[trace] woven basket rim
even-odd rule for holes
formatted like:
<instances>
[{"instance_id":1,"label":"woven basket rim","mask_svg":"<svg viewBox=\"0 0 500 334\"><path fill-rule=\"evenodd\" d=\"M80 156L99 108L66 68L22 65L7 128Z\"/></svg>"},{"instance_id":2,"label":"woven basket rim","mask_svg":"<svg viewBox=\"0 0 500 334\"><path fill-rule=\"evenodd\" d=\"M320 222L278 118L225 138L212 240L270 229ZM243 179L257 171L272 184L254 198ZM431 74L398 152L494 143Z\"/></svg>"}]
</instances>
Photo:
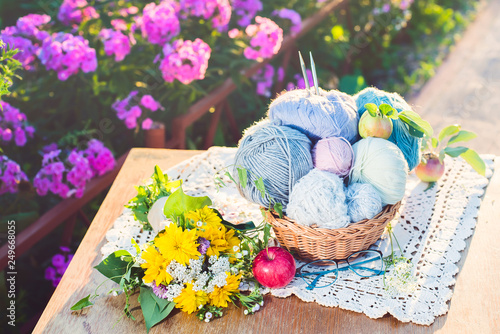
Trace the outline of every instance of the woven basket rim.
<instances>
[{"instance_id":1,"label":"woven basket rim","mask_svg":"<svg viewBox=\"0 0 500 334\"><path fill-rule=\"evenodd\" d=\"M370 219L364 219L355 223L351 223L346 227L335 229L331 229L301 225L294 220L286 216L279 218L279 215L274 210L264 209L269 218L268 222L276 228L287 228L291 232L295 232L304 237L314 238L335 237L342 235L346 236L348 235L352 238L370 233L370 230L383 224L385 224L394 219L401 204L401 200L395 204L391 205L386 205L377 215ZM369 226L373 227L368 229Z\"/></svg>"}]
</instances>

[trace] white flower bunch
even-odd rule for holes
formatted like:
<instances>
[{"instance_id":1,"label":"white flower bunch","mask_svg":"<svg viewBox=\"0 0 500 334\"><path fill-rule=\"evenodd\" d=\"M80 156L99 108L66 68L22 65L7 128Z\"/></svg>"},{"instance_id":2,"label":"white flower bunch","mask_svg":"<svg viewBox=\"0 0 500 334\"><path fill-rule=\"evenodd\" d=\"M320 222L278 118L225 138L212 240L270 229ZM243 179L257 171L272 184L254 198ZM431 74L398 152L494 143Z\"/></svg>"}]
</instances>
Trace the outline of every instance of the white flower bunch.
<instances>
[{"instance_id":1,"label":"white flower bunch","mask_svg":"<svg viewBox=\"0 0 500 334\"><path fill-rule=\"evenodd\" d=\"M417 287L417 279L413 272L414 265L406 260L401 260L396 262L394 266L385 276L385 288L388 295L392 297L397 296L401 294L407 294L411 293L415 291Z\"/></svg>"}]
</instances>

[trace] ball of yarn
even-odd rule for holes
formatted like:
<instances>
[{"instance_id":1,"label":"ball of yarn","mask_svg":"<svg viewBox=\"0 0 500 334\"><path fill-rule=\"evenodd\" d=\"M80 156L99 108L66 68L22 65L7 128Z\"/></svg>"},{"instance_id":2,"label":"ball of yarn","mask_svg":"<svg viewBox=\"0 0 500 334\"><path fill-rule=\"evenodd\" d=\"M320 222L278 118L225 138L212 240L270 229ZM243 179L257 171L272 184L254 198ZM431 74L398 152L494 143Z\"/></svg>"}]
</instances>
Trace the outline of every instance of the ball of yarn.
<instances>
[{"instance_id":1,"label":"ball of yarn","mask_svg":"<svg viewBox=\"0 0 500 334\"><path fill-rule=\"evenodd\" d=\"M287 216L293 219L299 224L309 226L316 224L317 227L331 229L341 228L347 226L350 221L347 211L347 206L345 200L344 186L341 178L334 174L316 169L313 169L296 184L290 196L290 201L287 208Z\"/></svg>"},{"instance_id":2,"label":"ball of yarn","mask_svg":"<svg viewBox=\"0 0 500 334\"><path fill-rule=\"evenodd\" d=\"M346 193L346 202L348 210L348 214L350 217L352 222L357 222L366 219L370 219L382 211L382 201L378 192L373 186L367 183L353 183L348 186Z\"/></svg>"},{"instance_id":3,"label":"ball of yarn","mask_svg":"<svg viewBox=\"0 0 500 334\"><path fill-rule=\"evenodd\" d=\"M393 131L388 140L396 144L403 153L408 164L410 170L412 170L420 163L420 157L421 139L410 135L408 125L398 119L399 120L392 120L393 124ZM385 103L390 105L399 112L412 109L398 93L390 93L371 87L370 88L366 88L354 96L356 103L359 115L360 118L366 110L365 104L369 103L373 103L378 106Z\"/></svg>"},{"instance_id":4,"label":"ball of yarn","mask_svg":"<svg viewBox=\"0 0 500 334\"><path fill-rule=\"evenodd\" d=\"M353 143L358 137L358 115L352 104L346 103L339 92L335 91L326 92L321 90L320 95L313 94L313 90L297 89L285 93L276 98L270 105L268 114L271 121L280 121L282 125L287 125L300 130L308 136L311 140L315 141L323 138L334 137L343 137Z\"/></svg>"},{"instance_id":5,"label":"ball of yarn","mask_svg":"<svg viewBox=\"0 0 500 334\"><path fill-rule=\"evenodd\" d=\"M312 156L314 167L320 170L327 171L337 175L341 177L345 177L349 174L354 158L353 150L349 142L344 137L332 137L319 140L312 149Z\"/></svg>"},{"instance_id":6,"label":"ball of yarn","mask_svg":"<svg viewBox=\"0 0 500 334\"><path fill-rule=\"evenodd\" d=\"M404 197L408 168L406 161L401 151L396 145L385 139L369 137L370 138L362 139L352 146L355 158L350 174L350 183L370 183L379 193L382 200L382 205L390 204L394 204L400 201Z\"/></svg>"},{"instance_id":7,"label":"ball of yarn","mask_svg":"<svg viewBox=\"0 0 500 334\"><path fill-rule=\"evenodd\" d=\"M240 140L238 149L235 156L235 161L233 169L233 175L236 180L238 175L237 168L243 168L247 170L247 183L245 187L239 186L240 193L248 200L266 207L272 206L276 203L281 203L285 209L290 195L296 182L313 168L311 153L311 141L299 131L286 126L280 126L270 123L263 124ZM266 191L265 197L261 193L254 182L262 177Z\"/></svg>"}]
</instances>

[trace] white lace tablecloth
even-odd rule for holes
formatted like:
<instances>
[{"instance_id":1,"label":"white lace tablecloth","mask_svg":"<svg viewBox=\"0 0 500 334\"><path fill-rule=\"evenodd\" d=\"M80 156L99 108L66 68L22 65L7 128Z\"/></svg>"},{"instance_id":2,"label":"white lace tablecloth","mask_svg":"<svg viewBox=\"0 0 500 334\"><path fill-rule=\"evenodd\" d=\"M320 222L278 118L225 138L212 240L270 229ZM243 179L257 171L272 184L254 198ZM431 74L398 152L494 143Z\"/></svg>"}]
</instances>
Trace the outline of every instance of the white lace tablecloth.
<instances>
[{"instance_id":1,"label":"white lace tablecloth","mask_svg":"<svg viewBox=\"0 0 500 334\"><path fill-rule=\"evenodd\" d=\"M437 185L426 191L427 184L420 182L414 174L410 174L399 217L393 223L394 231L406 256L415 264L414 273L417 278L417 290L409 294L393 297L385 293L382 276L362 279L349 271L342 271L336 283L328 287L315 289L311 291L305 289L306 285L300 278L296 278L285 288L265 291L277 297L287 297L294 294L303 301L314 302L327 307L336 307L357 312L361 312L372 318L379 318L389 313L400 321L428 325L438 316L445 314L448 310L456 275L458 270L457 264L466 245L465 240L472 235L484 190L492 173L494 155L483 156L487 166L486 177L480 176L461 159L446 159L446 172ZM184 190L191 195L208 195L222 212L226 220L234 222L243 222L251 220L257 224L263 220L258 206L248 202L240 196L234 184L227 182L228 186L217 192L214 182L214 174L233 163L233 159L236 149L215 147L203 153L183 162L167 171L170 178L180 178L184 180ZM152 232L141 232L141 225L134 220L130 211L126 208L106 235L107 242L101 250L104 257L119 249L125 249L135 253L130 241L132 237L140 244L152 239ZM383 240L380 247L385 248ZM302 264L298 261L297 266Z\"/></svg>"}]
</instances>

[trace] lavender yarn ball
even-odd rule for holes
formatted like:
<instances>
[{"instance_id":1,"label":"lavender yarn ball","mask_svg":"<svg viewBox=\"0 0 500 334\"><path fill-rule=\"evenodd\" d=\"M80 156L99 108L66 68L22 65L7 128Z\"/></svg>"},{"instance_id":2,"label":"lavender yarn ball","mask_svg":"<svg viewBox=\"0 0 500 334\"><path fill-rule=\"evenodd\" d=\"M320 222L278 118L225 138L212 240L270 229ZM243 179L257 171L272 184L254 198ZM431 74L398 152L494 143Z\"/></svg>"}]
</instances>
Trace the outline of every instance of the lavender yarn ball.
<instances>
[{"instance_id":1,"label":"lavender yarn ball","mask_svg":"<svg viewBox=\"0 0 500 334\"><path fill-rule=\"evenodd\" d=\"M366 219L370 219L382 211L382 201L378 192L373 186L367 183L353 183L348 186L346 193L346 201L348 209L348 214L350 217L352 222L357 222Z\"/></svg>"},{"instance_id":2,"label":"lavender yarn ball","mask_svg":"<svg viewBox=\"0 0 500 334\"><path fill-rule=\"evenodd\" d=\"M341 178L334 174L316 169L313 169L296 184L292 191L287 209L287 216L293 219L299 224L307 226L316 225L321 228L333 229L345 227L349 224L350 219L347 213L347 206L345 200L344 186Z\"/></svg>"},{"instance_id":3,"label":"lavender yarn ball","mask_svg":"<svg viewBox=\"0 0 500 334\"><path fill-rule=\"evenodd\" d=\"M353 105L346 96L337 91L331 91L327 92L321 89L319 95L314 94L313 88L309 90L303 89L293 90L285 93L276 98L270 105L268 114L271 121L279 121L281 125L286 125L298 129L307 135L311 140L316 141L323 138L334 137L343 137L352 143L356 141L358 136L358 115Z\"/></svg>"},{"instance_id":4,"label":"lavender yarn ball","mask_svg":"<svg viewBox=\"0 0 500 334\"><path fill-rule=\"evenodd\" d=\"M397 145L403 153L408 164L410 171L414 169L420 162L420 151L422 139L410 135L408 125L398 119L399 120L391 120L393 124L393 131L388 140ZM356 103L359 115L360 118L366 110L365 104L369 103L373 103L378 106L385 103L390 105L399 112L412 109L400 95L396 93L389 93L373 87L366 88L354 96Z\"/></svg>"},{"instance_id":5,"label":"lavender yarn ball","mask_svg":"<svg viewBox=\"0 0 500 334\"><path fill-rule=\"evenodd\" d=\"M351 169L354 158L354 154L350 144L344 137L332 137L319 140L313 148L311 152L314 166L315 168L335 174L343 178L348 175Z\"/></svg>"},{"instance_id":6,"label":"lavender yarn ball","mask_svg":"<svg viewBox=\"0 0 500 334\"><path fill-rule=\"evenodd\" d=\"M378 192L382 200L382 205L391 204L395 204L401 200L404 196L408 171L407 163L401 151L396 145L385 139L369 137L359 141L353 145L353 149L355 158L350 174L350 184L358 182L371 184Z\"/></svg>"},{"instance_id":7,"label":"lavender yarn ball","mask_svg":"<svg viewBox=\"0 0 500 334\"><path fill-rule=\"evenodd\" d=\"M312 144L308 138L299 131L286 126L280 126L270 123L260 125L240 140L238 149L235 156L233 171L233 177L238 180L238 173L237 169L242 167L247 170L247 183L245 187L238 186L240 193L248 200L266 207L272 206L276 203L282 203L284 210L288 204L289 196L296 182L310 171L313 167L312 158L310 152ZM263 179L266 193L263 197L254 182L260 177Z\"/></svg>"}]
</instances>

